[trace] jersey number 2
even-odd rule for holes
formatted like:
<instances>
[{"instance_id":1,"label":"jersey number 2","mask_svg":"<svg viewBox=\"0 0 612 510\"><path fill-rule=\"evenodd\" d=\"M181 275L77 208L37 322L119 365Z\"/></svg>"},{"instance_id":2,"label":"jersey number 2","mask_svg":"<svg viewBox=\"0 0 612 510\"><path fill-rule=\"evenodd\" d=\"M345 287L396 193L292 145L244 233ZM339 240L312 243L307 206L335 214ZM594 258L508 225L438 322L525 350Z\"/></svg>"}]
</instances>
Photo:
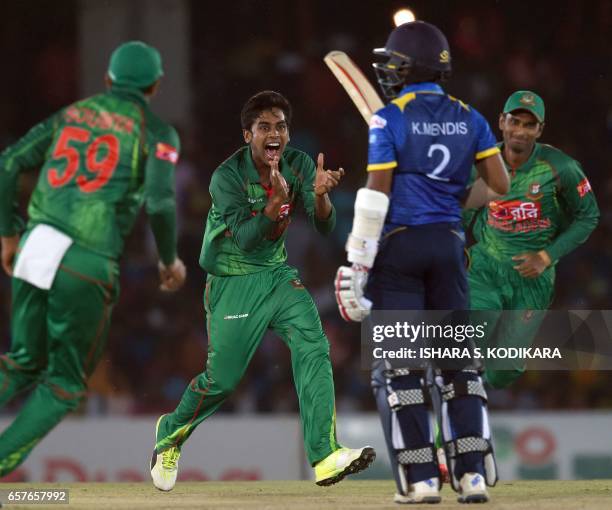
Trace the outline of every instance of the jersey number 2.
<instances>
[{"instance_id":1,"label":"jersey number 2","mask_svg":"<svg viewBox=\"0 0 612 510\"><path fill-rule=\"evenodd\" d=\"M92 193L104 186L111 178L116 168L119 158L119 141L115 135L108 133L95 138L87 147L85 160L86 168L90 173L97 174L95 178L90 180L84 175L77 176L76 182L80 190L85 193ZM80 163L79 151L74 147L69 142L87 143L91 136L91 132L83 128L68 126L62 130L52 154L53 159L66 159L66 166L63 173L56 168L50 168L48 174L48 183L55 188L63 186L71 180L79 169ZM100 158L101 146L106 146L106 155Z\"/></svg>"},{"instance_id":2,"label":"jersey number 2","mask_svg":"<svg viewBox=\"0 0 612 510\"><path fill-rule=\"evenodd\" d=\"M432 144L429 149L427 154L428 158L432 158L434 153L438 151L442 153L442 159L441 161L432 172L426 174L429 178L440 181L448 182L450 179L440 175L444 170L448 164L450 160L450 150L445 145L441 144Z\"/></svg>"}]
</instances>

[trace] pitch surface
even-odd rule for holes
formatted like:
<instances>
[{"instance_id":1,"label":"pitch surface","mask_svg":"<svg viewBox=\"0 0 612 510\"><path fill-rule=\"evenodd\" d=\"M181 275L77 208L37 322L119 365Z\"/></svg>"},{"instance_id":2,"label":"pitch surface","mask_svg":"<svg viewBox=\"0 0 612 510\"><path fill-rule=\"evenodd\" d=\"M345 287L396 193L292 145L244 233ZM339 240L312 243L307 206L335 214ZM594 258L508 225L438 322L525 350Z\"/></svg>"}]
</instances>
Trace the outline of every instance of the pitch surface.
<instances>
[{"instance_id":1,"label":"pitch surface","mask_svg":"<svg viewBox=\"0 0 612 510\"><path fill-rule=\"evenodd\" d=\"M283 509L384 509L401 508L392 501L394 485L391 481L347 481L328 488L317 487L314 482L300 481L230 482L178 482L174 490L168 493L159 492L150 483L83 483L61 484L0 484L0 489L47 488L68 488L70 492L70 505L52 505L54 509L153 509L240 509L251 510L268 509L272 510ZM491 490L491 501L482 507L483 510L552 510L603 509L612 508L612 481L604 480L587 481L535 481L501 482ZM456 502L456 494L446 485L442 492L442 503L428 508L443 510L454 508L466 508ZM37 508L30 506L4 505L4 508Z\"/></svg>"}]
</instances>

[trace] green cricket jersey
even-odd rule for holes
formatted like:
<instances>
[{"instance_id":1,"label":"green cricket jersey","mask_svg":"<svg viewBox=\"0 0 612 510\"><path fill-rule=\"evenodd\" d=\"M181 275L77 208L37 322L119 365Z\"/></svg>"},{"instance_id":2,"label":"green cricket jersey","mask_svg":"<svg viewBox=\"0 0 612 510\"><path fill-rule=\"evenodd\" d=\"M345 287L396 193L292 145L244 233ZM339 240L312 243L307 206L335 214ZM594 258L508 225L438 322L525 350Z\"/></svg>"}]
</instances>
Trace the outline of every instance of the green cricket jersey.
<instances>
[{"instance_id":1,"label":"green cricket jersey","mask_svg":"<svg viewBox=\"0 0 612 510\"><path fill-rule=\"evenodd\" d=\"M511 187L509 193L489 203L487 207L480 210L474 224L474 236L490 256L501 261L508 261L513 255L545 249L554 263L581 244L585 242L598 223L599 211L595 197L579 163L559 150L549 145L536 143L530 158L521 166L515 170L508 169L511 177Z\"/></svg>"},{"instance_id":2,"label":"green cricket jersey","mask_svg":"<svg viewBox=\"0 0 612 510\"><path fill-rule=\"evenodd\" d=\"M287 257L285 246L286 229L298 202L302 203L313 226L322 234L330 233L335 225L335 211L333 207L329 217L323 221L317 219L315 213L314 181L316 172L314 161L307 154L287 146L280 160L279 169L288 184L290 200L282 209L278 221L272 222L263 212L272 189L266 189L260 182L260 178L252 158L250 147L245 145L218 167L213 174L209 188L212 199L212 206L208 214L200 260L200 266L212 275L223 276L241 275L254 273L283 264Z\"/></svg>"},{"instance_id":3,"label":"green cricket jersey","mask_svg":"<svg viewBox=\"0 0 612 510\"><path fill-rule=\"evenodd\" d=\"M23 137L0 154L0 236L10 236L21 230L15 204L18 175L22 170L41 167L40 175L29 204L28 211L30 226L40 223L49 224L66 233L78 244L108 257L119 258L123 250L125 238L132 228L140 208L145 203L161 260L168 265L176 257L176 220L174 182L174 170L179 154L179 139L175 130L152 113L143 94L136 90L113 86L110 91L73 103L34 127Z\"/></svg>"}]
</instances>

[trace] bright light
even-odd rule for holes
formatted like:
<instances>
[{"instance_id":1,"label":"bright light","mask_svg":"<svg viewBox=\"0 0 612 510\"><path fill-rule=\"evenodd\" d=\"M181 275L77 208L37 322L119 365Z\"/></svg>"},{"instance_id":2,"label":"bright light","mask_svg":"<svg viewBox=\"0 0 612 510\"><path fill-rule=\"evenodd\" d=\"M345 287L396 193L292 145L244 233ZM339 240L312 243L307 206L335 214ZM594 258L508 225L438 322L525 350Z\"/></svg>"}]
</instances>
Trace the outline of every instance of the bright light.
<instances>
[{"instance_id":1,"label":"bright light","mask_svg":"<svg viewBox=\"0 0 612 510\"><path fill-rule=\"evenodd\" d=\"M393 17L394 23L396 27L405 23L415 21L415 16L413 12L409 9L403 8L396 11Z\"/></svg>"}]
</instances>

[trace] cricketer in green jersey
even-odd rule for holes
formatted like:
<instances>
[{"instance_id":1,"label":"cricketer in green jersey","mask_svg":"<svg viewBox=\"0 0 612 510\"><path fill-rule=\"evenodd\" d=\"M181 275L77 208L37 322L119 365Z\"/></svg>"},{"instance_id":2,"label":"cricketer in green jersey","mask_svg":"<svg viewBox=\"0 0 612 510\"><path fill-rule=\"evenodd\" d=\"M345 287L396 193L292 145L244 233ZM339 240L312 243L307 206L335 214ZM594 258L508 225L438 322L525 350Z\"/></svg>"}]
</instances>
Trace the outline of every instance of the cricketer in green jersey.
<instances>
[{"instance_id":1,"label":"cricketer in green jersey","mask_svg":"<svg viewBox=\"0 0 612 510\"><path fill-rule=\"evenodd\" d=\"M528 347L532 342L543 319L543 314L536 311L548 309L553 299L555 265L559 259L586 241L598 223L599 211L591 186L579 163L556 148L537 142L544 129L545 108L542 99L532 91L517 91L508 98L499 119L499 126L504 140L500 147L503 158L511 177L511 188L509 193L488 203L487 207L475 212L470 221L477 244L470 249L471 262L469 277L471 308L475 310L517 310L516 315L501 321L497 325L495 345L505 347ZM485 378L492 386L500 388L509 385L523 373L524 367L519 359L514 370L497 370L491 362L485 369Z\"/></svg>"},{"instance_id":2,"label":"cricketer in green jersey","mask_svg":"<svg viewBox=\"0 0 612 510\"><path fill-rule=\"evenodd\" d=\"M13 422L0 436L0 476L8 474L23 462L35 445L70 411L75 409L86 395L87 380L95 368L104 348L112 310L119 296L119 261L126 237L131 230L141 206L145 204L160 256L160 276L163 290L177 290L185 279L185 269L176 252L176 215L174 185L174 170L179 151L179 141L176 131L150 111L148 103L156 91L163 73L161 59L157 50L141 42L133 41L119 46L111 56L107 77L107 92L73 103L34 127L23 137L0 154L0 230L3 268L12 278L12 343L9 351L0 357L0 407L21 391L32 388L32 393ZM18 176L24 169L39 168L40 174L28 206L29 221L24 233L15 205Z\"/></svg>"},{"instance_id":3,"label":"cricketer in green jersey","mask_svg":"<svg viewBox=\"0 0 612 510\"><path fill-rule=\"evenodd\" d=\"M336 440L334 390L328 343L315 304L299 278L296 270L286 264L285 240L287 228L298 203L302 204L314 228L323 235L331 232L335 225L335 212L327 193L338 184L345 171L324 170L323 154L319 155L317 165L304 153L288 146L291 108L287 100L277 92L263 91L250 98L242 109L241 118L245 145L214 170L210 185L212 205L208 215L199 265L208 273L204 297L209 345L206 369L191 381L175 411L159 418L156 429L156 442L150 465L154 485L161 490L171 490L175 484L181 447L200 423L215 412L239 383L266 330L271 329L279 335L291 351L293 376L299 402L307 458L314 467L317 485L328 485L338 482L348 474L363 470L373 461L375 454L372 448L349 449L341 447Z\"/></svg>"}]
</instances>

